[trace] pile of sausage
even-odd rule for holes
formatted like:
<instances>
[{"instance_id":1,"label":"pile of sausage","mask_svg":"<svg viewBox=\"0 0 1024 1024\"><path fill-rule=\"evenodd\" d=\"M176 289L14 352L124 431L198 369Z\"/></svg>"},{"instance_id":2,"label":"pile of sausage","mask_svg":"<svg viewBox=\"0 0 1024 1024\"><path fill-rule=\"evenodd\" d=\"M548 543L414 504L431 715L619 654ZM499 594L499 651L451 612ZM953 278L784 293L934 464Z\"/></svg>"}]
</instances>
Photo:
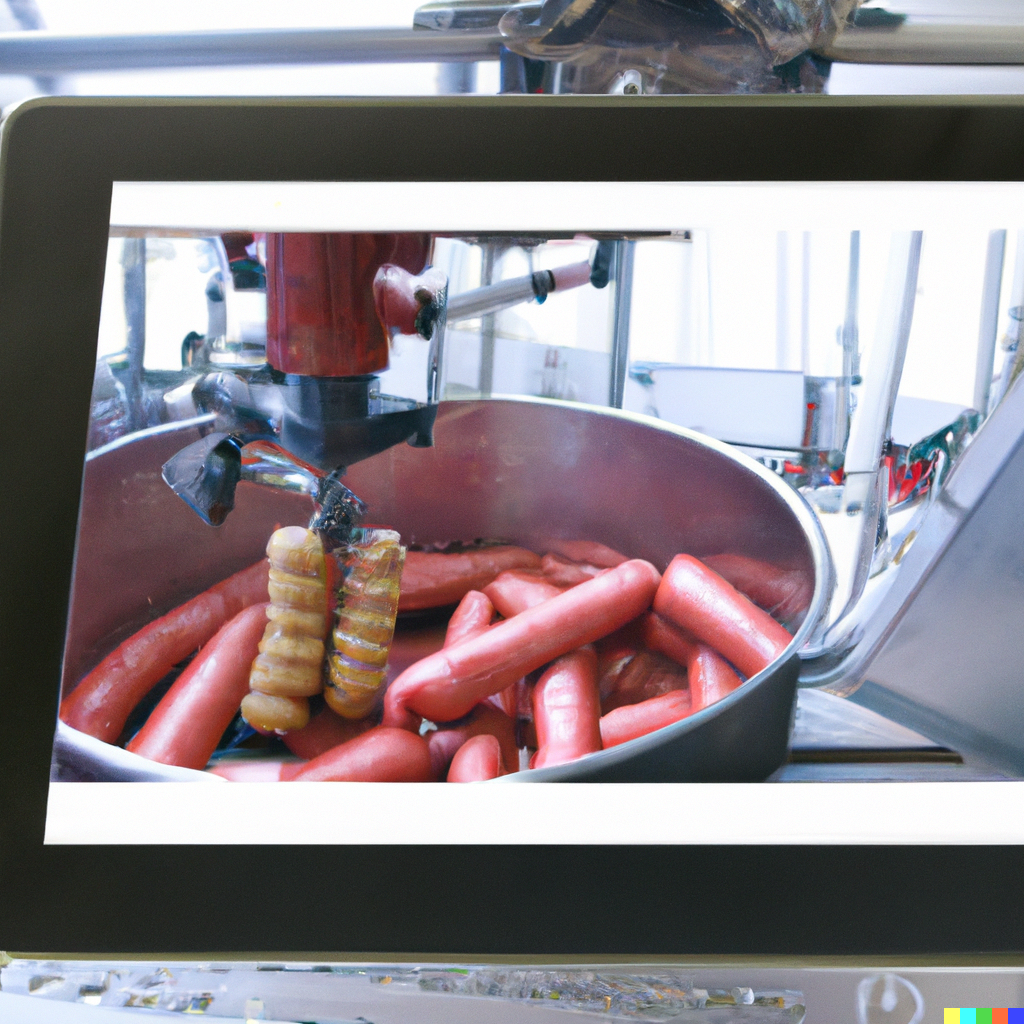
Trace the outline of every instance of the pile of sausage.
<instances>
[{"instance_id":1,"label":"pile of sausage","mask_svg":"<svg viewBox=\"0 0 1024 1024\"><path fill-rule=\"evenodd\" d=\"M662 575L647 561L631 559L591 541L564 541L544 556L513 546L484 547L454 553L409 551L401 580L400 613L455 606L444 632L399 630L392 647L384 702L362 719L344 719L327 707L282 738L292 757L217 762L210 770L228 779L250 781L477 781L519 770L563 763L629 741L686 717L720 699L775 660L793 639L777 619L792 620L806 608L810 592L803 576L740 555L676 556ZM129 750L155 761L203 770L249 692L250 671L267 623L267 561L262 561L200 594L130 637L87 674L62 702L60 716L69 726L113 744L133 711L157 682L198 649L197 654L127 745Z\"/></svg>"}]
</instances>

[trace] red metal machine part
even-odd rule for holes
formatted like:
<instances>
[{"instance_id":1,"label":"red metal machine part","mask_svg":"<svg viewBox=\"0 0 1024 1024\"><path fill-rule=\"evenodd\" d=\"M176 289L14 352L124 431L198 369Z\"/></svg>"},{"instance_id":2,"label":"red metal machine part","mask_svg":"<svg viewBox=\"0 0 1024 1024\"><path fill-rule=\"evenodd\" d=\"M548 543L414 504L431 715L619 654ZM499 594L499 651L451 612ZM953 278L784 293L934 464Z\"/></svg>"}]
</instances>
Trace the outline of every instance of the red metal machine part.
<instances>
[{"instance_id":1,"label":"red metal machine part","mask_svg":"<svg viewBox=\"0 0 1024 1024\"><path fill-rule=\"evenodd\" d=\"M419 274L426 266L430 243L430 235L403 233L276 233L267 235L267 358L271 366L283 373L319 377L351 377L377 373L388 368L388 338L375 306L374 279L387 264L407 273L388 275L396 288L406 285L408 276Z\"/></svg>"}]
</instances>

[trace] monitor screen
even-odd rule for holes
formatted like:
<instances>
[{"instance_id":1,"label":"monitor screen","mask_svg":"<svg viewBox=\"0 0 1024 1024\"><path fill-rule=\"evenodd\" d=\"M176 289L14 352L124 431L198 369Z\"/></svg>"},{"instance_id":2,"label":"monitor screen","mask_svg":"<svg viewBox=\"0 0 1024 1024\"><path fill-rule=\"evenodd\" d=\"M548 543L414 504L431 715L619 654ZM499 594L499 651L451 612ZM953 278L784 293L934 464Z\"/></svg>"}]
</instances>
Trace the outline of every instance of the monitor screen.
<instances>
[{"instance_id":1,"label":"monitor screen","mask_svg":"<svg viewBox=\"0 0 1024 1024\"><path fill-rule=\"evenodd\" d=\"M3 948L88 954L304 950L352 961L481 956L696 957L1017 949L1021 777L1019 537L1019 319L1024 300L1020 169L1024 109L1017 100L526 96L432 100L43 99L9 113L0 132L0 376L7 476L0 505L0 766L12 784L0 788Z\"/></svg>"},{"instance_id":2,"label":"monitor screen","mask_svg":"<svg viewBox=\"0 0 1024 1024\"><path fill-rule=\"evenodd\" d=\"M869 647L872 617L938 513L928 516L973 438L1001 429L994 417L1014 378L1015 274L1010 247L1024 212L1019 182L353 182L115 181L45 834L46 844L851 844L1020 842L1018 774L995 725L961 746L896 704L900 681L886 690L850 651ZM993 307L1007 354L986 347L977 325ZM994 683L984 696L992 722L1013 712L1008 694ZM814 667L830 656L848 666L815 685Z\"/></svg>"}]
</instances>

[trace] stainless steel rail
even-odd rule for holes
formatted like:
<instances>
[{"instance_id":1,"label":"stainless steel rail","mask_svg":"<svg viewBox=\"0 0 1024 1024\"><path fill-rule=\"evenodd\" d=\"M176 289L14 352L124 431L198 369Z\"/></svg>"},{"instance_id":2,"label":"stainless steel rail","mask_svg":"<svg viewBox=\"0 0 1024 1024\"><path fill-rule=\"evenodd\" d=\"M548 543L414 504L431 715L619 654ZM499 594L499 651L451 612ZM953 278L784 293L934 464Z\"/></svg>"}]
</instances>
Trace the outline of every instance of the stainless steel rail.
<instances>
[{"instance_id":1,"label":"stainless steel rail","mask_svg":"<svg viewBox=\"0 0 1024 1024\"><path fill-rule=\"evenodd\" d=\"M503 37L494 29L447 31L395 28L303 28L122 34L69 34L46 31L0 32L0 74L43 75L181 67L363 63L453 63L498 60ZM918 23L910 19L902 24L876 27L850 26L819 54L838 62L904 64L1024 64L1024 24Z\"/></svg>"},{"instance_id":2,"label":"stainless steel rail","mask_svg":"<svg viewBox=\"0 0 1024 1024\"><path fill-rule=\"evenodd\" d=\"M496 30L447 32L394 28L348 29L304 29L238 30L141 34L67 34L45 31L0 33L0 74L32 75L162 68L235 65L429 62L434 63L472 62L498 59L501 39Z\"/></svg>"},{"instance_id":3,"label":"stainless steel rail","mask_svg":"<svg viewBox=\"0 0 1024 1024\"><path fill-rule=\"evenodd\" d=\"M818 51L821 55L837 62L923 65L930 64L1024 64L1024 24L939 23L915 22L911 19L901 24L873 27L851 26L838 35L831 45Z\"/></svg>"}]
</instances>

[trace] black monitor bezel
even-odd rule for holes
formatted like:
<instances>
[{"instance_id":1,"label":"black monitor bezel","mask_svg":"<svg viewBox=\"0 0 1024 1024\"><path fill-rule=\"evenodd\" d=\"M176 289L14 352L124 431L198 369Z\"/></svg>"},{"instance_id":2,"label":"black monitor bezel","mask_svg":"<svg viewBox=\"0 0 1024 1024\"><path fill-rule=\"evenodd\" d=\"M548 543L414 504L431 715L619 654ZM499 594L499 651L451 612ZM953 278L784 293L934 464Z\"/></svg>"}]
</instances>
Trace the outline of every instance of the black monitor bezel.
<instances>
[{"instance_id":1,"label":"black monitor bezel","mask_svg":"<svg viewBox=\"0 0 1024 1024\"><path fill-rule=\"evenodd\" d=\"M47 99L25 102L5 119L0 154L0 390L9 477L0 504L0 778L0 949L81 955L230 953L344 956L356 951L458 956L631 956L706 958L724 955L923 955L1012 952L1024 948L1024 853L1018 847L850 846L519 846L515 847L43 846L45 810L106 251L112 181L512 180L517 181L1020 181L1024 176L1024 102L1016 98L576 98L536 96L452 99Z\"/></svg>"}]
</instances>

